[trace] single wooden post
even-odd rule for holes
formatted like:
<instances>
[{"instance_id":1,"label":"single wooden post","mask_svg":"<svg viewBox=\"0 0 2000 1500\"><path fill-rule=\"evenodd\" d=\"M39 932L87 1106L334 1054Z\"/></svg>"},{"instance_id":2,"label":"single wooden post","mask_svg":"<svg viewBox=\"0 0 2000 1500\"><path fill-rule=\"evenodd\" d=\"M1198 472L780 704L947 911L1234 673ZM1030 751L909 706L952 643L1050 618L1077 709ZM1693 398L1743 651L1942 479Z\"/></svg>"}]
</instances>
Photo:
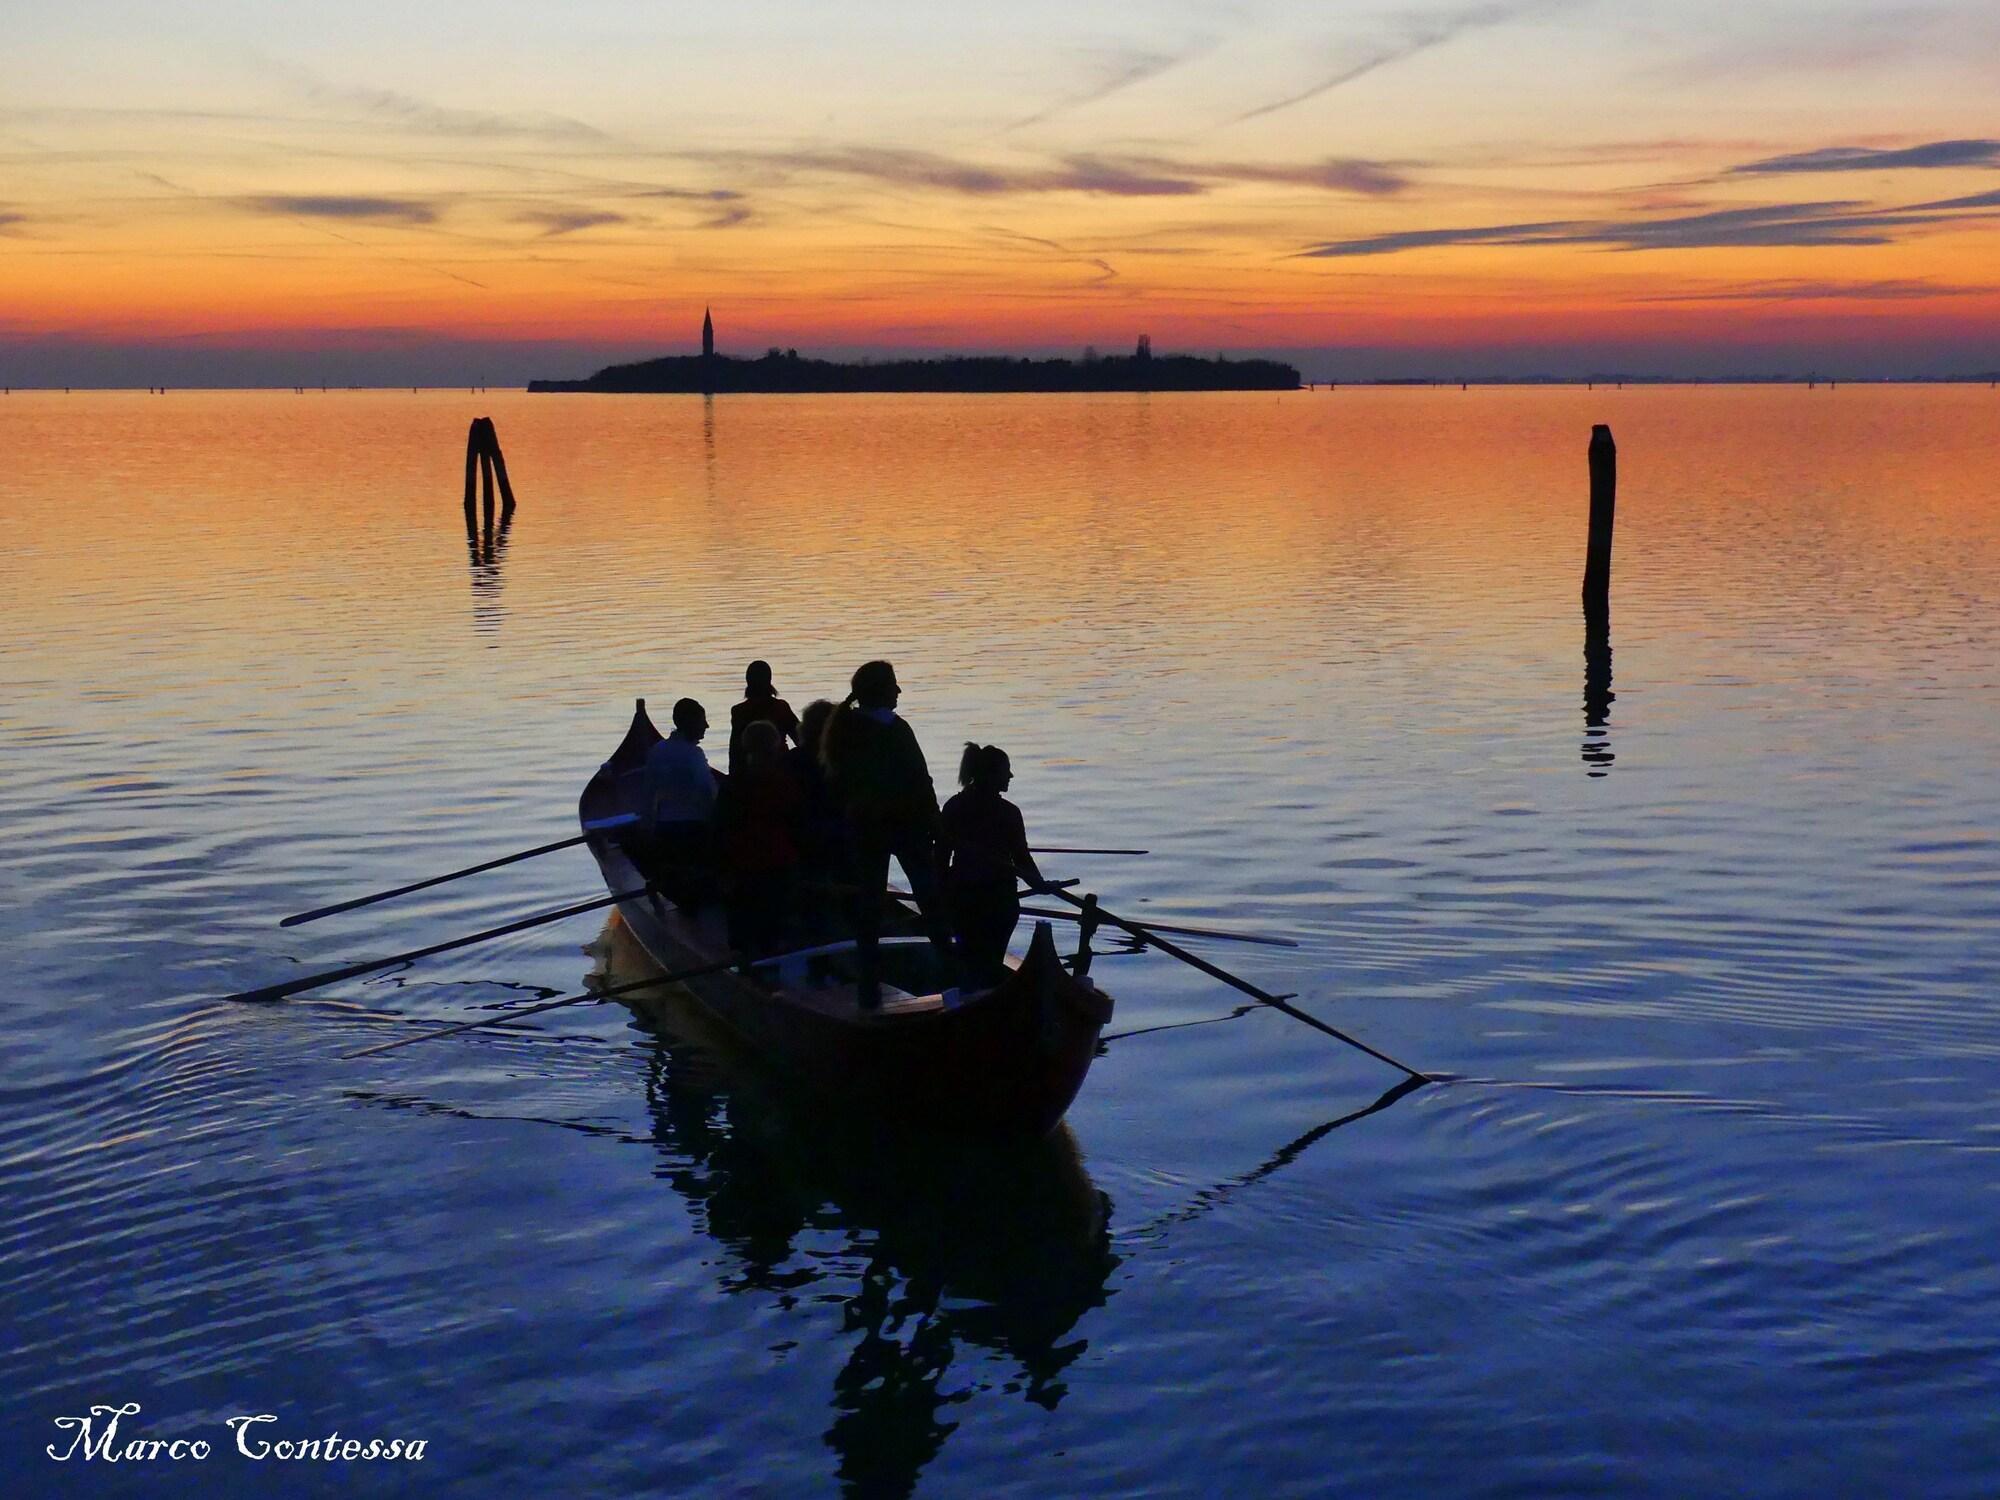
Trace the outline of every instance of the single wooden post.
<instances>
[{"instance_id":1,"label":"single wooden post","mask_svg":"<svg viewBox=\"0 0 2000 1500\"><path fill-rule=\"evenodd\" d=\"M1598 424L1593 427L1588 453L1590 484L1590 504L1586 567L1583 582L1583 599L1587 611L1593 608L1608 609L1616 488L1616 452L1614 439L1608 424Z\"/></svg>"},{"instance_id":2,"label":"single wooden post","mask_svg":"<svg viewBox=\"0 0 2000 1500\"><path fill-rule=\"evenodd\" d=\"M483 444L480 455L482 502L482 523L484 534L490 538L495 525L496 491L491 444Z\"/></svg>"},{"instance_id":3,"label":"single wooden post","mask_svg":"<svg viewBox=\"0 0 2000 1500\"><path fill-rule=\"evenodd\" d=\"M497 476L502 506L501 517L503 526L511 516L516 506L515 498L509 479L504 457L497 439L497 435L489 420L488 429L491 440L490 456L494 472Z\"/></svg>"},{"instance_id":4,"label":"single wooden post","mask_svg":"<svg viewBox=\"0 0 2000 1500\"><path fill-rule=\"evenodd\" d=\"M474 419L469 428L466 444L463 501L464 515L468 534L472 533L476 527L477 517L475 506L476 476L481 451L480 438L481 434L480 419Z\"/></svg>"}]
</instances>

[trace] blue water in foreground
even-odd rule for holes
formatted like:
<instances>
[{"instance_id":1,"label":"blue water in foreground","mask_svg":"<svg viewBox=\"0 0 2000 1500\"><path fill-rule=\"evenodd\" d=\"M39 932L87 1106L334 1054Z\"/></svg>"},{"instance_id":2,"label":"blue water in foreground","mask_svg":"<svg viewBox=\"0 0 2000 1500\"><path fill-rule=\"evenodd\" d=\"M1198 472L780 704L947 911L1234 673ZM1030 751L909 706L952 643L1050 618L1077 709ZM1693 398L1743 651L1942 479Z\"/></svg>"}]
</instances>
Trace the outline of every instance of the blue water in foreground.
<instances>
[{"instance_id":1,"label":"blue water in foreground","mask_svg":"<svg viewBox=\"0 0 2000 1500\"><path fill-rule=\"evenodd\" d=\"M0 404L0 811L7 1044L0 1062L0 1490L10 1495L1244 1494L1990 1497L2000 1490L2000 467L2000 398L1985 390L1694 390L1139 397L691 399L346 395L19 396ZM697 1035L654 1036L614 1002L351 1061L369 1043L571 992L619 958L593 915L254 1010L215 996L600 893L580 850L284 932L284 913L572 833L575 794L643 696L726 707L755 655L799 706L876 654L896 661L910 716L942 780L968 735L1004 744L1037 842L1150 847L1146 859L1048 858L1127 913L1295 937L1297 949L1204 945L1202 952L1413 1064L1451 1077L1359 1118L1397 1074L1156 954L1101 959L1117 1032L1052 1147L1002 1162L872 1139L818 1115ZM1623 464L1607 722L1586 725L1582 568L1585 438L1613 423ZM494 415L522 506L502 549L467 551L456 496L466 420ZM121 1436L211 1440L207 1461L53 1461L62 1418L133 1402ZM227 1419L262 1414L253 1439L423 1440L417 1462L246 1459Z\"/></svg>"}]
</instances>

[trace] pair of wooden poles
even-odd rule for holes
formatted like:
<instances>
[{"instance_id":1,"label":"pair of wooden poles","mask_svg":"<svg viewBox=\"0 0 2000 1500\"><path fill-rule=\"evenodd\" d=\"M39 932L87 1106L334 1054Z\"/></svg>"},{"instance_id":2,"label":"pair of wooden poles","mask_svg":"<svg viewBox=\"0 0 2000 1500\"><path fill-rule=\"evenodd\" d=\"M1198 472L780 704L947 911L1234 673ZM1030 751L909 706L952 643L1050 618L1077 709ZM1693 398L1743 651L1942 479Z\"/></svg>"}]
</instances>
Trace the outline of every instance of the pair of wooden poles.
<instances>
[{"instance_id":1,"label":"pair of wooden poles","mask_svg":"<svg viewBox=\"0 0 2000 1500\"><path fill-rule=\"evenodd\" d=\"M463 507L466 528L470 534L475 526L475 477L483 493L483 526L489 534L495 525L495 497L496 479L501 502L500 521L503 526L511 519L516 504L494 424L489 417L478 417L470 423L466 448Z\"/></svg>"}]
</instances>

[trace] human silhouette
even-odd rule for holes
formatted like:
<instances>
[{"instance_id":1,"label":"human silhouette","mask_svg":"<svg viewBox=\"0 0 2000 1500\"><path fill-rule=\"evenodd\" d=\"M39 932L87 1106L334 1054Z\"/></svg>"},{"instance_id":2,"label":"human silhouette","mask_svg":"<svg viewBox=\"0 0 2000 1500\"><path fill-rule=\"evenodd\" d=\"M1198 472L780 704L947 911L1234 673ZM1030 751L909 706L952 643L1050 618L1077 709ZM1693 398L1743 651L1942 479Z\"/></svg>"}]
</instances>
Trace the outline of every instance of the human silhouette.
<instances>
[{"instance_id":1,"label":"human silhouette","mask_svg":"<svg viewBox=\"0 0 2000 1500\"><path fill-rule=\"evenodd\" d=\"M800 721L786 701L775 694L770 666L764 660L751 661L746 670L746 698L732 707L728 762L729 773L733 775L738 770L740 742L746 726L758 722L767 722L776 726L782 738L802 744Z\"/></svg>"},{"instance_id":2,"label":"human silhouette","mask_svg":"<svg viewBox=\"0 0 2000 1500\"><path fill-rule=\"evenodd\" d=\"M742 956L780 951L798 882L801 859L797 831L804 800L784 761L784 745L776 726L760 719L745 726L739 748L739 767L723 784L716 800L715 829L732 948Z\"/></svg>"},{"instance_id":3,"label":"human silhouette","mask_svg":"<svg viewBox=\"0 0 2000 1500\"><path fill-rule=\"evenodd\" d=\"M712 869L712 827L718 783L699 744L709 727L705 711L699 701L684 697L673 705L671 734L650 748L646 762L651 853L660 873L660 888L678 905L690 908L700 905L709 895Z\"/></svg>"},{"instance_id":4,"label":"human silhouette","mask_svg":"<svg viewBox=\"0 0 2000 1500\"><path fill-rule=\"evenodd\" d=\"M841 930L832 887L846 879L851 862L847 853L844 816L833 794L820 756L826 725L836 706L829 700L817 699L807 705L800 718L799 743L785 753L785 765L800 793L801 803L797 828L802 878L799 890L799 914L803 932L816 938Z\"/></svg>"},{"instance_id":5,"label":"human silhouette","mask_svg":"<svg viewBox=\"0 0 2000 1500\"><path fill-rule=\"evenodd\" d=\"M1017 879L1039 888L1044 880L1027 845L1023 818L1018 807L1004 796L1012 782L1011 761L1000 747L967 742L961 758L958 780L962 789L943 805L938 852L963 971L968 981L991 984L1005 975L1004 955L1020 915Z\"/></svg>"},{"instance_id":6,"label":"human silhouette","mask_svg":"<svg viewBox=\"0 0 2000 1500\"><path fill-rule=\"evenodd\" d=\"M863 664L852 676L850 692L828 719L821 757L846 826L854 891L853 915L859 972L856 998L863 1009L880 1008L878 941L889 859L893 855L903 868L950 985L957 975L949 928L941 908L933 858L940 814L926 759L909 724L894 712L902 692L891 663L877 659Z\"/></svg>"}]
</instances>

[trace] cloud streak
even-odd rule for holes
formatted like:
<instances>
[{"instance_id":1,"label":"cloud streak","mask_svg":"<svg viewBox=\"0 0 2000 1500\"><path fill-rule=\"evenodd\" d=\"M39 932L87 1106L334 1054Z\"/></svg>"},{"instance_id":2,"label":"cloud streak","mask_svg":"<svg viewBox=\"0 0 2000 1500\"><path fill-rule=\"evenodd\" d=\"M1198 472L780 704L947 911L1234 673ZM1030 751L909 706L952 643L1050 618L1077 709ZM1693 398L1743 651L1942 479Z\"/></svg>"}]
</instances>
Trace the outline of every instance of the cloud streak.
<instances>
[{"instance_id":1,"label":"cloud streak","mask_svg":"<svg viewBox=\"0 0 2000 1500\"><path fill-rule=\"evenodd\" d=\"M483 138L533 138L572 144L609 144L613 138L580 120L553 114L512 114L450 108L392 89L336 84L301 66L265 58L262 65L313 104L358 116L376 124L443 136Z\"/></svg>"},{"instance_id":2,"label":"cloud streak","mask_svg":"<svg viewBox=\"0 0 2000 1500\"><path fill-rule=\"evenodd\" d=\"M625 215L605 210L532 210L515 215L515 222L542 226L542 239L575 233L593 228L628 222Z\"/></svg>"},{"instance_id":3,"label":"cloud streak","mask_svg":"<svg viewBox=\"0 0 2000 1500\"><path fill-rule=\"evenodd\" d=\"M1751 175L1977 167L2000 165L2000 141L1985 139L1959 139L1934 142L1900 149L1877 149L1854 147L1830 147L1772 157L1731 167L1729 175Z\"/></svg>"},{"instance_id":4,"label":"cloud streak","mask_svg":"<svg viewBox=\"0 0 2000 1500\"><path fill-rule=\"evenodd\" d=\"M1819 281L1775 281L1740 283L1734 285L1645 296L1634 300L1648 303L1719 302L1905 301L1944 297L1993 295L2000 287L1936 282L1922 279L1885 279L1850 283Z\"/></svg>"},{"instance_id":5,"label":"cloud streak","mask_svg":"<svg viewBox=\"0 0 2000 1500\"><path fill-rule=\"evenodd\" d=\"M1391 164L1357 158L1331 157L1314 162L1276 163L1183 160L1144 154L1069 154L1039 166L990 165L912 148L854 146L783 151L707 153L702 160L781 173L814 173L855 177L895 187L985 197L1025 194L1076 193L1132 198L1197 196L1225 183L1287 184L1366 196L1385 196L1403 191L1410 183L1404 172Z\"/></svg>"},{"instance_id":6,"label":"cloud streak","mask_svg":"<svg viewBox=\"0 0 2000 1500\"><path fill-rule=\"evenodd\" d=\"M1011 131L1043 123L1059 115L1094 104L1143 83L1212 50L1216 44L1213 40L1205 40L1175 52L1137 51L1123 55L1101 81L1080 93L1058 100L1038 111L1011 123L1004 128Z\"/></svg>"},{"instance_id":7,"label":"cloud streak","mask_svg":"<svg viewBox=\"0 0 2000 1500\"><path fill-rule=\"evenodd\" d=\"M1305 258L1365 257L1426 248L1469 245L1527 246L1568 244L1631 251L1733 247L1821 247L1876 246L1893 243L1899 228L1942 225L1982 216L1981 208L2000 204L2000 194L1982 194L1972 198L1878 210L1858 200L1836 200L1734 208L1652 219L1548 221L1405 231L1320 243L1298 253Z\"/></svg>"},{"instance_id":8,"label":"cloud streak","mask_svg":"<svg viewBox=\"0 0 2000 1500\"><path fill-rule=\"evenodd\" d=\"M1231 118L1227 123L1238 124L1292 107L1358 80L1378 70L1442 46L1464 34L1499 26L1539 11L1575 2L1568 0L1515 0L1511 3L1485 3L1430 17L1405 16L1395 33L1337 71L1294 93L1262 103Z\"/></svg>"},{"instance_id":9,"label":"cloud streak","mask_svg":"<svg viewBox=\"0 0 2000 1500\"><path fill-rule=\"evenodd\" d=\"M438 219L438 210L433 204L419 200L368 196L328 195L258 195L235 200L242 206L254 212L283 216L417 226L434 224Z\"/></svg>"}]
</instances>

